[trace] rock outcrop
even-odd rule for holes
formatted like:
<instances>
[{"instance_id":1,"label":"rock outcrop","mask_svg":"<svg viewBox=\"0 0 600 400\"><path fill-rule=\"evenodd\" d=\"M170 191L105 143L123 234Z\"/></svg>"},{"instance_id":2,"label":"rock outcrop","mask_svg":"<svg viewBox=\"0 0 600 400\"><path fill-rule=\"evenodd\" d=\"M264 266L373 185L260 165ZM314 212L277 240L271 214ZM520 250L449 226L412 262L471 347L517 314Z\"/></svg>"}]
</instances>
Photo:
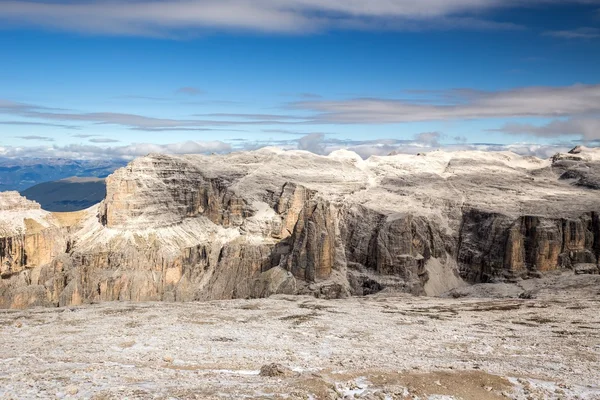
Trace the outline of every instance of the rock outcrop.
<instances>
[{"instance_id":1,"label":"rock outcrop","mask_svg":"<svg viewBox=\"0 0 600 400\"><path fill-rule=\"evenodd\" d=\"M393 290L432 295L469 283L511 281L561 269L572 269L580 273L596 273L600 254L600 169L600 151L584 148L546 160L506 153L464 152L362 158L351 152L337 151L326 157L304 152L268 148L252 152L205 156L199 155L179 156L151 155L136 160L107 178L107 198L99 205L78 213L49 213L14 193L0 193L0 307L18 308L37 305L70 305L97 301L130 300L183 301L240 298L299 293L334 298Z\"/></svg>"}]
</instances>

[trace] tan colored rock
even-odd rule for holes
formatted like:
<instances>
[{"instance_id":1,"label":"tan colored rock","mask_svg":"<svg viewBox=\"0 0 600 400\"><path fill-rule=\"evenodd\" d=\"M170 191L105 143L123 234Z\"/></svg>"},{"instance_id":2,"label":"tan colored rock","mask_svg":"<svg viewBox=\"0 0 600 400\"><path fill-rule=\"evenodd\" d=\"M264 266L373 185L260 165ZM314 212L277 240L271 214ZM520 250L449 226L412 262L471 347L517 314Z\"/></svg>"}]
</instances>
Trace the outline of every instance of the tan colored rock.
<instances>
[{"instance_id":1,"label":"tan colored rock","mask_svg":"<svg viewBox=\"0 0 600 400\"><path fill-rule=\"evenodd\" d=\"M433 152L423 156L398 155L362 160L352 152L338 151L326 157L304 152L271 149L210 156L195 155L183 156L152 155L139 158L107 178L107 197L99 206L77 213L51 214L13 192L0 195L0 307L22 308L37 305L70 305L101 301L180 301L243 298L295 292L326 298L371 294L383 289L398 290L415 294L432 294L471 282L493 282L511 280L584 264L597 265L600 254L600 224L595 170L600 163L600 152L587 149L547 161L510 153L458 152Z\"/></svg>"},{"instance_id":2,"label":"tan colored rock","mask_svg":"<svg viewBox=\"0 0 600 400\"><path fill-rule=\"evenodd\" d=\"M282 377L289 376L293 375L293 371L290 369L280 364L272 363L273 364L268 364L261 367L260 372L260 376L265 377Z\"/></svg>"},{"instance_id":3,"label":"tan colored rock","mask_svg":"<svg viewBox=\"0 0 600 400\"><path fill-rule=\"evenodd\" d=\"M252 292L252 297L257 298L264 298L272 296L270 295L282 294L293 295L297 293L297 285L296 280L290 272L280 267L275 267L261 274L254 280Z\"/></svg>"}]
</instances>

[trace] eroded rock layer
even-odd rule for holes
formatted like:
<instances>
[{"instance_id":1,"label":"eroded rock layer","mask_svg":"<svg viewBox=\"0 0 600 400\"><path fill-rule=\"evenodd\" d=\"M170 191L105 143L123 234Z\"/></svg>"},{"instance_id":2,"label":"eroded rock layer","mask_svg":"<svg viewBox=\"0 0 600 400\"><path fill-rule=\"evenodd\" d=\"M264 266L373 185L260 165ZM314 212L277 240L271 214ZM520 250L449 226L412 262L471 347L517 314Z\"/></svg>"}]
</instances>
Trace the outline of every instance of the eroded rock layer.
<instances>
[{"instance_id":1,"label":"eroded rock layer","mask_svg":"<svg viewBox=\"0 0 600 400\"><path fill-rule=\"evenodd\" d=\"M260 151L206 156L199 155L179 156L151 155L136 160L107 178L107 198L99 205L82 212L58 214L48 212L14 193L0 193L0 307L20 308L37 305L68 305L99 301L124 300L144 301L151 300L181 301L259 297L280 293L308 293L327 298L369 294L386 289L433 295L470 283L515 280L567 268L586 273L598 272L600 248L600 152L585 148L544 160L507 153L463 152L435 152L420 156L400 155L362 159L352 152L338 151L324 158L307 152L266 149Z\"/></svg>"}]
</instances>

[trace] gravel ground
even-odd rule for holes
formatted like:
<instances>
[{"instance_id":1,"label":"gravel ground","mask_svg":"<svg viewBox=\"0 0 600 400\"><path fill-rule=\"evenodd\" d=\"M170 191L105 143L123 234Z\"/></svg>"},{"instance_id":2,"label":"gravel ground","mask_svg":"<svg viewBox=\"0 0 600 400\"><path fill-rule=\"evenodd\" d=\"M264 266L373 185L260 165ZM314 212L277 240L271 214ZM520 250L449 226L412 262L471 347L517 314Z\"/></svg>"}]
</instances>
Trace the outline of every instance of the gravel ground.
<instances>
[{"instance_id":1,"label":"gravel ground","mask_svg":"<svg viewBox=\"0 0 600 400\"><path fill-rule=\"evenodd\" d=\"M600 399L600 286L588 286L584 292L575 288L541 292L533 299L432 298L382 294L370 297L328 301L305 297L273 297L269 299L222 301L199 303L108 303L66 308L0 311L0 399L50 398L79 399L233 399L252 398L327 399L350 398L379 399L576 399ZM260 368L273 363L281 364L273 368Z\"/></svg>"}]
</instances>

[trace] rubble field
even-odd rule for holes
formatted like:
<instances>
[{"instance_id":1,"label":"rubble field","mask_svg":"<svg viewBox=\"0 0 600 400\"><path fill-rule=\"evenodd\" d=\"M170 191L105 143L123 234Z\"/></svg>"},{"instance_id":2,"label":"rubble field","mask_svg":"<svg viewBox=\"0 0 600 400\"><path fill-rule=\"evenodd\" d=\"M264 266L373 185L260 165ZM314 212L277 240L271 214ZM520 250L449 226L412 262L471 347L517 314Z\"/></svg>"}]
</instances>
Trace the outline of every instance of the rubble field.
<instances>
[{"instance_id":1,"label":"rubble field","mask_svg":"<svg viewBox=\"0 0 600 400\"><path fill-rule=\"evenodd\" d=\"M415 297L405 294L385 294L327 301L307 296L276 295L268 299L173 303L163 302L147 303L111 302L81 306L0 311L0 399L52 398L75 399L473 399L600 399L600 276L568 276L527 281L519 286L532 298L518 298L507 285L478 285L461 289L445 298ZM489 287L492 298L478 298Z\"/></svg>"}]
</instances>

